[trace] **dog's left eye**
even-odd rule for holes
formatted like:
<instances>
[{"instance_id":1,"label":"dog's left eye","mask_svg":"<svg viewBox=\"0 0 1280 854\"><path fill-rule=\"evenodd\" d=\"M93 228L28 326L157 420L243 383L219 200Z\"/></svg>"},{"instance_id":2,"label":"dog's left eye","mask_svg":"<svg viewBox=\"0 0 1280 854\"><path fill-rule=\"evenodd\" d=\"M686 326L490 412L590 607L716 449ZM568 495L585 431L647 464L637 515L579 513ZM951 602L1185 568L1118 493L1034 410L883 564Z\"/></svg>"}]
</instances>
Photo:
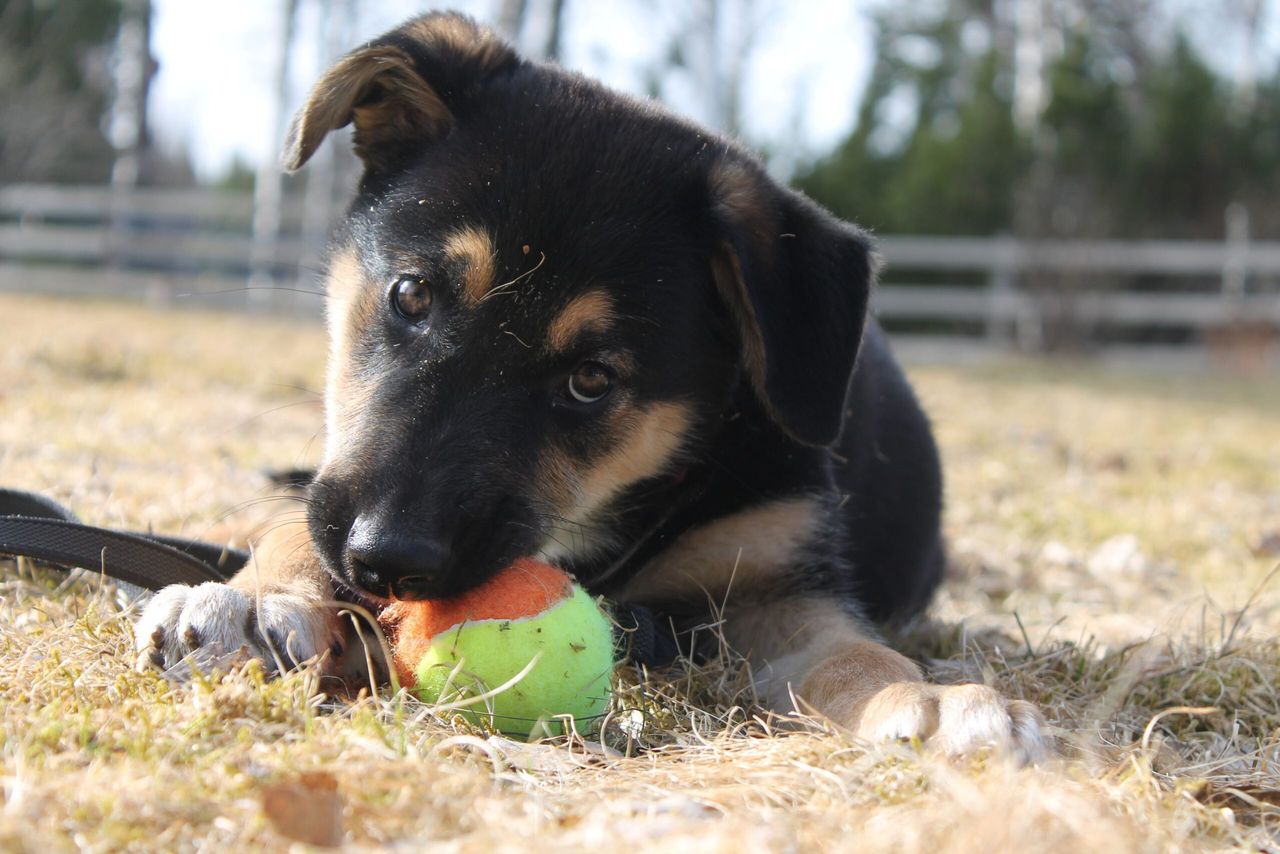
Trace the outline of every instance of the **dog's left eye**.
<instances>
[{"instance_id":1,"label":"dog's left eye","mask_svg":"<svg viewBox=\"0 0 1280 854\"><path fill-rule=\"evenodd\" d=\"M586 361L579 365L570 376L567 383L568 396L576 402L585 404L594 403L604 398L613 386L613 374L608 368L598 362Z\"/></svg>"},{"instance_id":2,"label":"dog's left eye","mask_svg":"<svg viewBox=\"0 0 1280 854\"><path fill-rule=\"evenodd\" d=\"M418 323L425 319L429 313L432 303L432 290L424 279L411 276L402 276L394 281L391 287L390 296L393 307L399 315L412 322Z\"/></svg>"}]
</instances>

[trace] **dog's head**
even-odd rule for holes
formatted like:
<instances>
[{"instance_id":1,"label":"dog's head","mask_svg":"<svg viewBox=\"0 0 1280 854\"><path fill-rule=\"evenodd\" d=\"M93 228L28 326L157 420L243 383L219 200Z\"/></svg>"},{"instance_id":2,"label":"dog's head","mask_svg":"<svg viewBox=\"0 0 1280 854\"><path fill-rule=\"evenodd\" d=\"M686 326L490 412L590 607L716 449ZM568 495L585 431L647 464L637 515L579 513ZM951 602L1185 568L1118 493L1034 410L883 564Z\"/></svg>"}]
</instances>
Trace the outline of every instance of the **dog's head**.
<instances>
[{"instance_id":1,"label":"dog's head","mask_svg":"<svg viewBox=\"0 0 1280 854\"><path fill-rule=\"evenodd\" d=\"M828 445L839 436L846 386L858 351L872 272L867 240L799 195L771 182L755 159L721 138L563 70L523 60L493 34L458 15L429 15L406 24L344 58L324 75L297 116L285 155L287 167L300 168L330 131L353 122L356 150L366 166L359 193L333 246L327 289L331 346L327 396L327 452L312 494L311 528L323 560L340 581L376 596L439 597L465 591L520 555L535 554L576 569L626 554L654 508L673 499L683 472L714 442L737 399L750 394L775 428L799 444Z\"/></svg>"}]
</instances>

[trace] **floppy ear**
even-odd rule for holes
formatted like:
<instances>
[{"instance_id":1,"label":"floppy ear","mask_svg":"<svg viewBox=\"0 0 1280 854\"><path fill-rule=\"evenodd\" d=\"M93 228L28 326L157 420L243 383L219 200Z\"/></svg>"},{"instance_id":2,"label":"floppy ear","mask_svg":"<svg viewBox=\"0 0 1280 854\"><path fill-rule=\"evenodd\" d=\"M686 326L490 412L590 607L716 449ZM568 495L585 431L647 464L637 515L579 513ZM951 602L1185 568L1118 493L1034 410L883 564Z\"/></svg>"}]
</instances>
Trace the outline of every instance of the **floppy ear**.
<instances>
[{"instance_id":1,"label":"floppy ear","mask_svg":"<svg viewBox=\"0 0 1280 854\"><path fill-rule=\"evenodd\" d=\"M745 159L724 160L713 170L711 191L719 241L713 257L713 275L738 327L746 370L756 393L771 417L792 437L805 444L824 447L835 442L841 431L846 393L859 350L876 263L866 234L837 219L801 194L774 183L759 166Z\"/></svg>"},{"instance_id":2,"label":"floppy ear","mask_svg":"<svg viewBox=\"0 0 1280 854\"><path fill-rule=\"evenodd\" d=\"M340 60L322 76L295 117L285 144L283 163L290 172L303 166L330 131L354 122L356 152L370 169L395 163L403 152L424 141L444 136L454 124L457 104L474 84L486 76L520 61L514 51L492 32L464 16L452 13L435 13L414 19Z\"/></svg>"}]
</instances>

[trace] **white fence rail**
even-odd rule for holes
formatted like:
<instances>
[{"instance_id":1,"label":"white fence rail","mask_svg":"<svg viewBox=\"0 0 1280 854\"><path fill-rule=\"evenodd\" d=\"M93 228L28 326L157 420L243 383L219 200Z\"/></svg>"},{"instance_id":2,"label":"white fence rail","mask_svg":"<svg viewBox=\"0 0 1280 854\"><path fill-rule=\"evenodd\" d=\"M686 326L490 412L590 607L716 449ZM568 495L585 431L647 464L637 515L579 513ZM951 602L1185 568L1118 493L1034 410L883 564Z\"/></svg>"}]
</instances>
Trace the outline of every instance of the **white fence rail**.
<instances>
[{"instance_id":1,"label":"white fence rail","mask_svg":"<svg viewBox=\"0 0 1280 854\"><path fill-rule=\"evenodd\" d=\"M302 201L291 198L283 209L281 233L266 245L255 245L251 232L253 208L252 193L204 189L141 189L122 194L103 186L82 187L35 185L0 186L0 291L140 298L162 302L184 299L196 307L258 307L293 303L271 293L268 300L247 285L251 271L264 273L279 286L291 286L307 277L299 272L319 264L324 235L303 235ZM318 310L318 300L309 301Z\"/></svg>"},{"instance_id":2,"label":"white fence rail","mask_svg":"<svg viewBox=\"0 0 1280 854\"><path fill-rule=\"evenodd\" d=\"M1164 331L1176 342L1194 343L1215 330L1240 325L1280 329L1280 242L1208 241L1021 241L1010 238L955 238L883 236L877 242L887 266L874 308L886 323L933 335L967 335L970 339L1035 348L1042 342L1046 324L1069 322L1086 337L1105 327L1113 336ZM285 201L280 234L267 245L253 242L251 194L207 189L143 189L121 195L106 187L0 186L0 291L127 297L204 306L264 308L286 306L318 311L319 299L284 299L288 288L315 289L324 235L305 234L303 207L298 197ZM246 285L255 271L255 283L274 282L278 290L266 293Z\"/></svg>"}]
</instances>

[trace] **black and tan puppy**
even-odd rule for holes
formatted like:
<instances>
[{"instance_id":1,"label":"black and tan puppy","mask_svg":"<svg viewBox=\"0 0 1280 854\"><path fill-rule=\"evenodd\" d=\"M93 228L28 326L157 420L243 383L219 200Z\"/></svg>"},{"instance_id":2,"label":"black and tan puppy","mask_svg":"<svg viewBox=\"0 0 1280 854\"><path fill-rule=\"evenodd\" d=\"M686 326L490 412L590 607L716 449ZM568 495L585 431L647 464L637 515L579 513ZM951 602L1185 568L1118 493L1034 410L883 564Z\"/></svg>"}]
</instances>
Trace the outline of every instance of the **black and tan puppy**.
<instances>
[{"instance_id":1,"label":"black and tan puppy","mask_svg":"<svg viewBox=\"0 0 1280 854\"><path fill-rule=\"evenodd\" d=\"M520 555L534 554L569 569L589 590L695 622L722 605L728 642L751 659L764 702L788 710L794 699L868 737L921 737L958 752L992 742L1028 756L1040 752L1040 720L1034 709L980 686L928 686L912 663L877 640L871 621L921 610L941 577L940 470L928 424L866 310L875 266L868 237L767 176L754 156L720 137L559 68L523 60L494 35L461 16L429 14L344 57L321 79L296 119L285 161L302 167L330 131L354 122L356 148L366 167L357 197L333 244L327 288L330 335L326 457L309 497L310 546L259 560L230 584L164 590L147 609L137 632L143 661L163 665L287 638L294 659L333 650L332 667L343 667L344 625L323 602L335 598L440 597L465 591Z\"/></svg>"}]
</instances>

